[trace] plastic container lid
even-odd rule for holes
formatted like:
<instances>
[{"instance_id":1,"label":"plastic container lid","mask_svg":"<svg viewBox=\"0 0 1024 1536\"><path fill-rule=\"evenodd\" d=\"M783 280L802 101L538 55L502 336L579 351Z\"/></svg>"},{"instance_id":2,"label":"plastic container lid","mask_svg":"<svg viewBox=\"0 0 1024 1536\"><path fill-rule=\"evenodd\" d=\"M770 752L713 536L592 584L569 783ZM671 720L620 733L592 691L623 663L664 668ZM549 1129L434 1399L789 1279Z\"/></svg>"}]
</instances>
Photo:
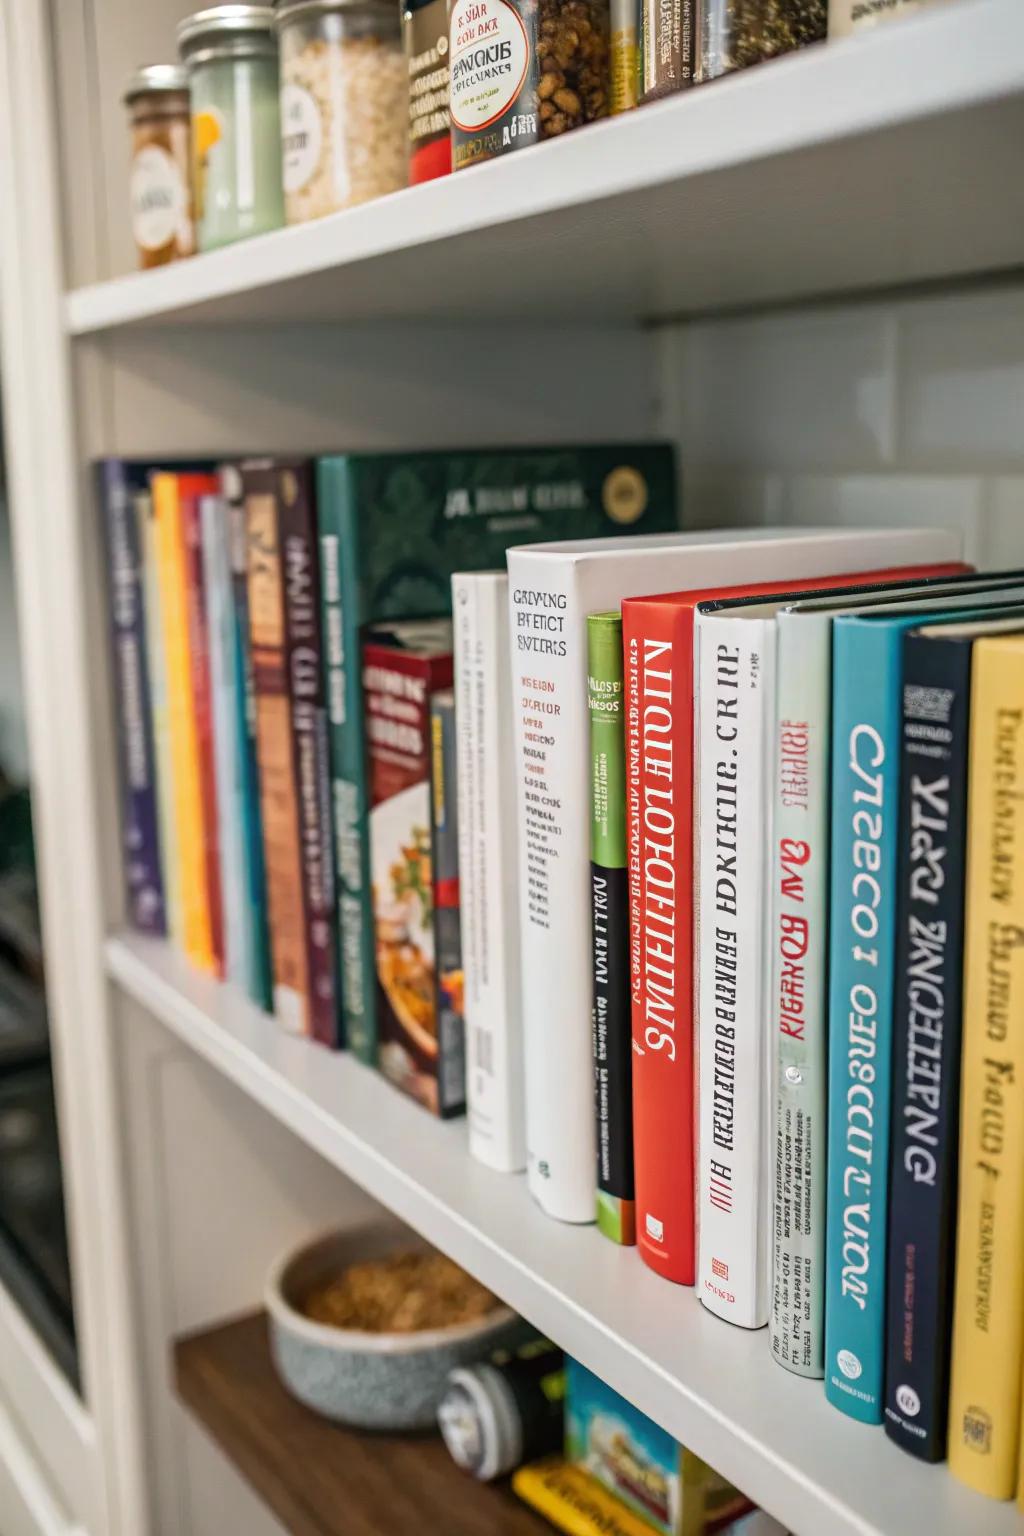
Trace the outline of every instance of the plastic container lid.
<instances>
[{"instance_id":1,"label":"plastic container lid","mask_svg":"<svg viewBox=\"0 0 1024 1536\"><path fill-rule=\"evenodd\" d=\"M393 8L392 0L278 0L275 9L275 21L279 30L295 21L321 15L349 11L368 13L392 14Z\"/></svg>"},{"instance_id":2,"label":"plastic container lid","mask_svg":"<svg viewBox=\"0 0 1024 1536\"><path fill-rule=\"evenodd\" d=\"M203 9L186 18L178 25L176 34L179 51L186 60L195 54L200 44L209 44L215 47L218 43L241 39L247 34L272 34L274 27L274 10L270 5L225 4Z\"/></svg>"},{"instance_id":3,"label":"plastic container lid","mask_svg":"<svg viewBox=\"0 0 1024 1536\"><path fill-rule=\"evenodd\" d=\"M126 105L142 95L160 92L180 92L189 90L189 79L186 69L179 64L155 64L140 67L128 78L122 99Z\"/></svg>"}]
</instances>

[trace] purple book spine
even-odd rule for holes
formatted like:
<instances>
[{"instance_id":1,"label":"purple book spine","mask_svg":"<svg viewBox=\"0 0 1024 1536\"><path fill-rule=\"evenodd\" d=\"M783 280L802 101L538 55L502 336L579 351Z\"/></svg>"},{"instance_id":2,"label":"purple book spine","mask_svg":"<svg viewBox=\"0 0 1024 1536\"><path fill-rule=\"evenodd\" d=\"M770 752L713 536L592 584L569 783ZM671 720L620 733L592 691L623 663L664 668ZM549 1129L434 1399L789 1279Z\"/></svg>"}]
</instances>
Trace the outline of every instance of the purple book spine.
<instances>
[{"instance_id":1,"label":"purple book spine","mask_svg":"<svg viewBox=\"0 0 1024 1536\"><path fill-rule=\"evenodd\" d=\"M279 501L292 736L298 796L310 994L311 1034L321 1043L336 1048L341 1045L335 948L333 845L327 746L327 726L322 651L318 553L312 464L296 462L279 467Z\"/></svg>"},{"instance_id":2,"label":"purple book spine","mask_svg":"<svg viewBox=\"0 0 1024 1536\"><path fill-rule=\"evenodd\" d=\"M107 461L100 465L100 486L107 543L114 680L122 806L123 862L129 917L134 927L147 934L166 934L165 904L160 861L154 751L146 649L144 603L139 540L132 493L122 463Z\"/></svg>"}]
</instances>

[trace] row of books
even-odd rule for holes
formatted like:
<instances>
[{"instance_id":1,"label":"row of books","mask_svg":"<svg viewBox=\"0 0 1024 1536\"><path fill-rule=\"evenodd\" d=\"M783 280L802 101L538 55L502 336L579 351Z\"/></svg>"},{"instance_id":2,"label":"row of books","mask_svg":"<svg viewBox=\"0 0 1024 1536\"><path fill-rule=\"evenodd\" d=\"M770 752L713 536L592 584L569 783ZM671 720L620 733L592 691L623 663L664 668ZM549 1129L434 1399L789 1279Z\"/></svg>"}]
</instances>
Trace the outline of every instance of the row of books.
<instances>
[{"instance_id":1,"label":"row of books","mask_svg":"<svg viewBox=\"0 0 1024 1536\"><path fill-rule=\"evenodd\" d=\"M593 1222L730 1321L768 1331L778 1361L824 1382L831 1401L932 1460L944 1454L958 1172L960 1212L950 1455L957 1475L1005 1498L1015 1486L1024 1318L1022 1108L1014 1099L1015 891L1003 897L1001 1074L993 1081L985 960L970 955L994 929L986 911L983 821L1014 801L973 762L967 803L967 731L1002 718L992 690L1020 688L1013 634L963 638L959 690L902 676L914 648L936 657L964 623L990 616L1011 625L1024 577L968 577L954 536L924 529L677 534L670 451L639 447L376 456L167 467L107 462L100 467L110 544L130 906L139 927L172 935L195 963L237 982L290 1027L351 1050L442 1114L466 1107L472 1154L503 1172L524 1168L538 1204L561 1221ZM963 1131L1000 1162L986 1173L969 1142L957 1156L961 963L981 990L964 1008ZM1005 875L1017 828L1012 817L989 835ZM996 683L976 697L987 656Z\"/></svg>"}]
</instances>

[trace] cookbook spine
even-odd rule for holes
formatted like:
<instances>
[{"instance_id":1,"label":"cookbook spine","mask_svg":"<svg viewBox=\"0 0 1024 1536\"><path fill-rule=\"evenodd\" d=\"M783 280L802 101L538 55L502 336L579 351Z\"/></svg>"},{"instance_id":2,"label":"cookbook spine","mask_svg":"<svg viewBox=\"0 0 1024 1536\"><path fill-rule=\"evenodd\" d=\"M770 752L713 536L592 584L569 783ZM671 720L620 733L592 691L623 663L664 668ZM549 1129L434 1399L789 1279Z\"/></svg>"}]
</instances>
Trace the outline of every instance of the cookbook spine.
<instances>
[{"instance_id":1,"label":"cookbook spine","mask_svg":"<svg viewBox=\"0 0 1024 1536\"><path fill-rule=\"evenodd\" d=\"M122 464L108 460L99 467L108 559L109 597L122 802L122 845L126 895L131 921L139 931L163 935L166 931L164 884L161 869L152 719L147 659L145 610L138 525Z\"/></svg>"},{"instance_id":2,"label":"cookbook spine","mask_svg":"<svg viewBox=\"0 0 1024 1536\"><path fill-rule=\"evenodd\" d=\"M774 680L774 622L697 613L695 624L696 710L697 933L698 1135L698 1295L710 1311L746 1328L760 1328L768 1321L768 1255L770 1082L767 1031L765 913L771 808L765 767L769 760L767 718Z\"/></svg>"},{"instance_id":3,"label":"cookbook spine","mask_svg":"<svg viewBox=\"0 0 1024 1536\"><path fill-rule=\"evenodd\" d=\"M287 655L284 586L276 468L261 462L242 466L245 497L250 635L256 707L259 776L275 1014L288 1030L309 1033L309 972L305 930L303 875L300 851L298 792L295 778Z\"/></svg>"},{"instance_id":4,"label":"cookbook spine","mask_svg":"<svg viewBox=\"0 0 1024 1536\"><path fill-rule=\"evenodd\" d=\"M626 710L626 767L635 1196L637 1244L644 1262L666 1278L688 1286L695 1282L693 952L692 948L693 608L669 603L627 600L622 604Z\"/></svg>"},{"instance_id":5,"label":"cookbook spine","mask_svg":"<svg viewBox=\"0 0 1024 1536\"><path fill-rule=\"evenodd\" d=\"M597 1147L597 1225L613 1241L630 1246L636 1242L633 1156L629 917L625 789L625 702L621 613L591 614L587 620L588 684L591 766L591 859L593 990L593 1035Z\"/></svg>"},{"instance_id":6,"label":"cookbook spine","mask_svg":"<svg viewBox=\"0 0 1024 1536\"><path fill-rule=\"evenodd\" d=\"M946 1444L955 1225L964 913L971 643L909 634L904 638L899 843L899 887L894 1034L885 1425L888 1435L912 1454L931 1462L943 1459Z\"/></svg>"},{"instance_id":7,"label":"cookbook spine","mask_svg":"<svg viewBox=\"0 0 1024 1536\"><path fill-rule=\"evenodd\" d=\"M154 473L151 482L154 510L168 698L168 723L172 785L181 887L183 945L186 956L199 968L212 973L214 964L205 858L196 724L189 647L184 545L177 474Z\"/></svg>"},{"instance_id":8,"label":"cookbook spine","mask_svg":"<svg viewBox=\"0 0 1024 1536\"><path fill-rule=\"evenodd\" d=\"M225 975L224 913L221 885L220 843L213 720L213 705L208 637L207 594L203 566L201 515L200 508L201 492L189 485L190 476L179 479L179 488L185 561L187 628L195 718L206 881L214 971L219 978Z\"/></svg>"},{"instance_id":9,"label":"cookbook spine","mask_svg":"<svg viewBox=\"0 0 1024 1536\"><path fill-rule=\"evenodd\" d=\"M526 1163L519 921L518 845L515 818L508 814L515 795L515 759L508 631L508 582L505 573L457 573L453 578L454 656L458 760L459 852L467 1064L467 1107L470 1151L480 1162L502 1171L521 1171Z\"/></svg>"},{"instance_id":10,"label":"cookbook spine","mask_svg":"<svg viewBox=\"0 0 1024 1536\"><path fill-rule=\"evenodd\" d=\"M836 1407L867 1424L882 1422L888 1165L890 1114L896 875L896 835L900 709L900 639L888 627L838 618L833 629L832 823L828 1197L826 1264L826 1395Z\"/></svg>"},{"instance_id":11,"label":"cookbook spine","mask_svg":"<svg viewBox=\"0 0 1024 1536\"><path fill-rule=\"evenodd\" d=\"M378 1049L373 913L371 889L368 816L367 749L361 680L361 634L363 607L360 574L360 533L353 478L357 471L347 462L320 460L318 468L318 512L322 582L323 628L326 660L331 807L335 841L336 905L344 1039L355 1056L366 1064L376 1064Z\"/></svg>"},{"instance_id":12,"label":"cookbook spine","mask_svg":"<svg viewBox=\"0 0 1024 1536\"><path fill-rule=\"evenodd\" d=\"M594 1130L588 813L580 814L580 786L586 783L589 761L586 707L586 601L574 559L509 550L510 641L516 746L521 882L520 899L528 1182L532 1195L549 1215L568 1222L593 1222L596 1202L596 1142Z\"/></svg>"},{"instance_id":13,"label":"cookbook spine","mask_svg":"<svg viewBox=\"0 0 1024 1536\"><path fill-rule=\"evenodd\" d=\"M825 1213L826 1182L828 893L831 724L831 616L788 614L777 617L776 712L774 743L774 820L770 863L772 979L767 1013L773 1030L774 1136L774 1188L770 1342L775 1360L797 1374L820 1378L824 1373Z\"/></svg>"},{"instance_id":14,"label":"cookbook spine","mask_svg":"<svg viewBox=\"0 0 1024 1536\"><path fill-rule=\"evenodd\" d=\"M256 698L253 674L248 595L248 558L244 496L240 472L236 465L224 465L220 471L221 487L227 510L231 574L234 681L233 699L240 756L242 839L244 865L243 912L246 923L247 987L251 1000L269 1012L273 1005L273 983L267 917L267 901L258 761Z\"/></svg>"},{"instance_id":15,"label":"cookbook spine","mask_svg":"<svg viewBox=\"0 0 1024 1536\"><path fill-rule=\"evenodd\" d=\"M456 773L456 720L454 695L449 688L433 695L430 704L432 843L435 959L437 978L438 1086L439 1112L444 1117L464 1112L466 1105L466 1066L462 952L460 922L459 824Z\"/></svg>"},{"instance_id":16,"label":"cookbook spine","mask_svg":"<svg viewBox=\"0 0 1024 1536\"><path fill-rule=\"evenodd\" d=\"M233 647L230 578L227 542L226 509L219 496L203 496L199 502L204 583L207 600L208 640L220 858L220 883L224 916L225 972L229 980L244 987L246 977L241 856L241 823L238 815L241 787L235 744Z\"/></svg>"},{"instance_id":17,"label":"cookbook spine","mask_svg":"<svg viewBox=\"0 0 1024 1536\"><path fill-rule=\"evenodd\" d=\"M160 579L152 493L147 489L135 493L134 504L142 563L146 642L146 671L149 688L153 747L153 770L156 789L161 873L163 882L166 932L168 936L180 949L183 945L183 933L178 842L174 814L166 666L160 598Z\"/></svg>"},{"instance_id":18,"label":"cookbook spine","mask_svg":"<svg viewBox=\"0 0 1024 1536\"><path fill-rule=\"evenodd\" d=\"M949 1469L961 1482L993 1498L1012 1498L1017 1487L1024 1315L1024 708L1024 642L1016 640L976 640L973 659L970 737L970 776L967 848L964 1019L961 1086L960 1169L949 1423Z\"/></svg>"},{"instance_id":19,"label":"cookbook spine","mask_svg":"<svg viewBox=\"0 0 1024 1536\"><path fill-rule=\"evenodd\" d=\"M295 783L297 791L307 957L309 1030L313 1037L330 1048L340 1045L340 1023L336 982L334 912L334 879L325 697L321 637L321 615L312 465L283 466L279 472L279 519L284 591L285 625Z\"/></svg>"}]
</instances>

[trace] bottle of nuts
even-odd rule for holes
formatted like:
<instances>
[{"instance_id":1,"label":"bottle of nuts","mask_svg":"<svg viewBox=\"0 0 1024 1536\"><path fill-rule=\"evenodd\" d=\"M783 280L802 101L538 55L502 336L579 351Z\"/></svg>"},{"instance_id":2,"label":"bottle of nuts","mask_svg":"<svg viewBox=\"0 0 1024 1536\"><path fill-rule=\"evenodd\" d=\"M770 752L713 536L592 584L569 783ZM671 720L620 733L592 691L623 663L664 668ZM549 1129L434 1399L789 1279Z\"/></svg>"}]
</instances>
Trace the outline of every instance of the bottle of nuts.
<instances>
[{"instance_id":1,"label":"bottle of nuts","mask_svg":"<svg viewBox=\"0 0 1024 1536\"><path fill-rule=\"evenodd\" d=\"M609 114L609 0L453 0L450 13L449 46L453 168L457 170L562 133Z\"/></svg>"},{"instance_id":2,"label":"bottle of nuts","mask_svg":"<svg viewBox=\"0 0 1024 1536\"><path fill-rule=\"evenodd\" d=\"M157 266L191 255L195 248L190 189L190 95L186 71L177 65L156 65L140 68L129 78L123 98L129 112L132 135L132 158L130 176L131 225L142 269Z\"/></svg>"},{"instance_id":3,"label":"bottle of nuts","mask_svg":"<svg viewBox=\"0 0 1024 1536\"><path fill-rule=\"evenodd\" d=\"M408 180L408 71L402 47L400 11L394 0L279 0L276 10L281 69L281 122L286 219L289 224L301 223L400 189Z\"/></svg>"}]
</instances>

